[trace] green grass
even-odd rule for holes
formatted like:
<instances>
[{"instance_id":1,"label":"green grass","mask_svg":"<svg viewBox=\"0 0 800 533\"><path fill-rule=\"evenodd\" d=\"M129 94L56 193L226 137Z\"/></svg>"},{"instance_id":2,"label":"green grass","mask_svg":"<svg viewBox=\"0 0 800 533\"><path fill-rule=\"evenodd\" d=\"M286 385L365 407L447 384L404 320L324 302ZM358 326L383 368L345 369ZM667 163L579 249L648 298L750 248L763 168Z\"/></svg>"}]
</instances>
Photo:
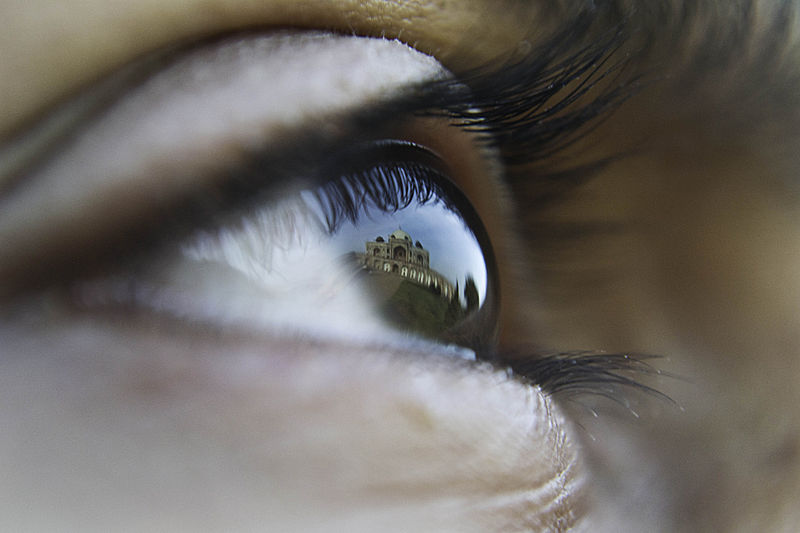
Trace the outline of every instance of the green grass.
<instances>
[{"instance_id":1,"label":"green grass","mask_svg":"<svg viewBox=\"0 0 800 533\"><path fill-rule=\"evenodd\" d=\"M456 298L452 302L438 295L429 289L403 279L381 308L384 317L394 325L429 338L441 338L443 333L463 318L465 314Z\"/></svg>"}]
</instances>

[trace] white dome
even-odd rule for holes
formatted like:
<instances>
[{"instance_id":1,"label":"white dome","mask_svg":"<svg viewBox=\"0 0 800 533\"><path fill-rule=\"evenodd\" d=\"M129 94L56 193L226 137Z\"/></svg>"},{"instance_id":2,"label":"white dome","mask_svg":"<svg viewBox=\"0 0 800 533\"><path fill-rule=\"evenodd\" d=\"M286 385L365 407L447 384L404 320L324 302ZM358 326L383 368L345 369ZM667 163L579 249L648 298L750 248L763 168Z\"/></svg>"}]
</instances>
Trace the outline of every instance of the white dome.
<instances>
[{"instance_id":1,"label":"white dome","mask_svg":"<svg viewBox=\"0 0 800 533\"><path fill-rule=\"evenodd\" d=\"M400 240L405 240L411 242L411 239L412 240L410 235L404 231L400 229L393 231L393 233L389 236L392 238Z\"/></svg>"}]
</instances>

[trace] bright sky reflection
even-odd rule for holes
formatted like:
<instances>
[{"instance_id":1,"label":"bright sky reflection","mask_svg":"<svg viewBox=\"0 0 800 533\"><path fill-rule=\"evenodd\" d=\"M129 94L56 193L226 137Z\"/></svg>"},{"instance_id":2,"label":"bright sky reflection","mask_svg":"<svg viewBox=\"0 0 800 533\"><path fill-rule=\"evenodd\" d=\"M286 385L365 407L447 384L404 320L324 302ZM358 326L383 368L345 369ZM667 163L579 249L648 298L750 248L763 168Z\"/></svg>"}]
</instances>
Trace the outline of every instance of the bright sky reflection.
<instances>
[{"instance_id":1,"label":"bright sky reflection","mask_svg":"<svg viewBox=\"0 0 800 533\"><path fill-rule=\"evenodd\" d=\"M484 301L487 288L487 271L481 248L476 238L459 215L449 210L440 203L428 203L423 205L413 204L406 208L392 213L388 213L372 208L368 215L363 213L355 225L347 221L330 239L332 243L344 253L351 251L364 253L365 242L375 240L378 235L387 240L390 233L399 228L409 233L415 242L419 240L424 248L430 252L430 267L438 271L454 283L458 282L462 294L466 276L472 276L478 289L480 302Z\"/></svg>"}]
</instances>

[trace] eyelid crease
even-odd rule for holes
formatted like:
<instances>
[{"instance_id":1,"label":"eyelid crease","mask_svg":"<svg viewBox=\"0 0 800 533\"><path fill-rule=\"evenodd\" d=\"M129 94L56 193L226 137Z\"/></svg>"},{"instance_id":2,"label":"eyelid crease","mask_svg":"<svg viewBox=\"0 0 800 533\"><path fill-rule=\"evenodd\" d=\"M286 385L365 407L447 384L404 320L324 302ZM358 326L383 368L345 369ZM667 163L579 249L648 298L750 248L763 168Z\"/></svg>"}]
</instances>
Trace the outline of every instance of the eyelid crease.
<instances>
[{"instance_id":1,"label":"eyelid crease","mask_svg":"<svg viewBox=\"0 0 800 533\"><path fill-rule=\"evenodd\" d=\"M3 166L13 169L15 156L19 151L31 152L41 160L53 157L41 151L48 148L47 138L52 135L78 141L91 127L107 127L103 122L131 108L124 100L138 99L138 112L125 117L132 126L148 127L147 134L163 137L165 133L154 128L176 128L185 120L195 129L209 130L208 121L223 119L234 122L249 135L264 135L254 127L264 130L266 120L285 128L300 124L300 120L317 119L320 112L351 111L354 106L371 107L411 83L447 75L435 60L394 41L380 39L349 37L314 31L300 32L278 31L265 34L242 34L175 50L162 51L125 67L85 91L51 115L54 126L49 126L47 121L0 147L0 161L8 160ZM347 70L351 63L358 66L354 73L340 74L336 70L326 77L323 63L330 58L331 52L341 54L342 70ZM163 119L153 116L142 126L137 116L158 105L176 108ZM209 102L225 108L221 117L209 112ZM200 98L205 99L204 113L192 107ZM378 59L393 60L391 68L381 65ZM241 105L257 106L262 109L242 111ZM28 141L39 148L18 149ZM257 115L260 122L254 126L248 119ZM258 101L266 96L271 98L266 104ZM60 133L59 122L69 131ZM183 93L178 99L169 93ZM10 169L2 178L9 179ZM185 134L193 134L192 129L186 129ZM240 94L245 88L250 94ZM283 105L269 105L277 101Z\"/></svg>"},{"instance_id":2,"label":"eyelid crease","mask_svg":"<svg viewBox=\"0 0 800 533\"><path fill-rule=\"evenodd\" d=\"M102 79L85 88L53 109L47 111L36 121L0 142L0 199L11 192L39 167L54 156L119 99L121 95L140 85L151 76L168 65L186 46L178 45L153 52L126 65Z\"/></svg>"}]
</instances>

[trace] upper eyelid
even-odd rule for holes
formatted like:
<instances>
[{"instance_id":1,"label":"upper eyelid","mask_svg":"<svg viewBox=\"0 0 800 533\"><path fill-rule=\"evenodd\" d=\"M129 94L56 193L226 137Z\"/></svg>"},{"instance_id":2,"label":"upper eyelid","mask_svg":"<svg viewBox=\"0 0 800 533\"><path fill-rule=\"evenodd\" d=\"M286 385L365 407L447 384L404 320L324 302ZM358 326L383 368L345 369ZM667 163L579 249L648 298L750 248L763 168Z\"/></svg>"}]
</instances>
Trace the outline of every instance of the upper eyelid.
<instances>
[{"instance_id":1,"label":"upper eyelid","mask_svg":"<svg viewBox=\"0 0 800 533\"><path fill-rule=\"evenodd\" d=\"M468 76L469 89L456 78L449 78L433 59L422 69L424 76L414 78L415 71L404 72L397 61L384 61L383 77L353 62L355 72L367 83L377 82L371 105L362 108L345 106L337 118L332 137L347 140L348 134L361 136L383 120L425 111L450 117L471 131L492 131L515 129L517 135L504 135L501 149L510 152L522 149L534 157L573 132L618 100L616 91L602 92L598 107L595 102L571 104L576 110L566 116L576 118L565 123L563 115L545 113L534 120L518 121L509 109L523 110L526 105L570 98L569 82L587 68L601 77L606 72L590 67L602 64L608 56L607 44L564 46L561 40L564 36L559 36L551 43L527 52L520 61L500 64ZM167 209L164 198L170 191L197 185L197 177L214 180L214 175L230 168L230 162L214 161L217 169L197 168L197 158L208 158L202 147L194 146L194 153L184 154L182 160L177 153L160 151L178 174L168 173L162 168L148 175L151 184L158 182L159 193L147 189L153 185L131 181L114 195L119 205L108 205L102 197L115 184L107 179L114 175L113 165L129 170L115 155L110 176L107 170L100 176L85 175L84 169L74 175L78 182L65 187L61 176L28 180L22 192L27 193L28 204L23 195L0 195L0 247L0 273L12 287L14 282L8 271L27 271L31 265L38 265L43 250L73 258L75 253L69 242L80 229L112 233L104 214L115 221L138 199ZM58 212L77 191L94 195L94 208L88 209L71 205L64 214ZM277 138L296 151L298 146L320 149L320 136L312 134L299 144L291 144L299 138L289 139L282 130ZM347 37L406 50L415 58L427 57L400 43L375 39ZM542 88L542 76L564 82L553 91L549 82ZM260 84L249 89L258 95L273 80L262 80ZM182 122L174 117L164 121L173 129ZM553 178L545 175L544 186L551 189ZM510 177L529 176L525 168ZM42 264L40 276L47 277L47 266ZM126 129L119 127L115 135L105 135L113 139ZM238 141L252 144L246 133ZM323 61L316 64L320 70L330 66ZM324 103L311 101L322 109L329 112ZM491 114L482 115L483 107L491 108ZM265 163L257 158L255 171ZM308 125L318 127L322 123L311 120ZM318 55L325 56L326 49L321 47ZM234 155L243 155L240 145ZM375 53L364 56L375 61ZM197 109L191 109L190 115L197 115ZM256 142L264 147L266 139ZM274 59L269 53L264 60ZM498 90L503 98L495 97Z\"/></svg>"},{"instance_id":2,"label":"upper eyelid","mask_svg":"<svg viewBox=\"0 0 800 533\"><path fill-rule=\"evenodd\" d=\"M515 152L529 154L545 146L551 152L561 149L554 140L544 141L543 137L559 133L557 139L567 138L584 124L608 112L637 89L624 87L632 81L622 76L618 86L612 81L610 90L602 90L587 103L572 105L572 101L624 66L626 60L615 60L605 69L605 64L628 38L622 28L593 38L591 17L580 15L561 25L559 30L535 48L530 47L524 52L509 55L450 79L432 79L428 89L415 92L403 106L410 109L436 109L464 122L465 128L488 131L507 137L526 137L525 142L513 141ZM137 60L90 87L29 130L0 144L0 199L10 176L22 174L27 162L57 148L58 141L71 138L96 115L139 84L197 45L172 45ZM576 108L574 113L561 113L563 107ZM578 87L568 87L572 81L583 78ZM560 123L557 128L550 124L556 117ZM540 123L545 127L531 128L532 123ZM469 88L458 83L462 78ZM530 154L521 158L529 161Z\"/></svg>"},{"instance_id":3,"label":"upper eyelid","mask_svg":"<svg viewBox=\"0 0 800 533\"><path fill-rule=\"evenodd\" d=\"M151 207L164 209L168 207L164 199L171 187L185 188L192 182L194 187L199 176L182 167L179 162L197 167L198 161L176 158L174 153L160 149L178 175L157 175L145 175L150 181L162 179L156 186L162 193L147 191L148 185L124 177L118 185L111 179L115 168L121 168L121 172L128 173L130 165L122 164L114 150L102 150L96 146L108 140L127 143L126 133L129 123L115 115L117 106L112 106L108 113L118 124L109 126L111 133L99 134L94 123L84 128L50 162L46 162L41 170L0 198L0 202L5 204L0 211L0 241L3 245L0 254L0 267L5 267L4 276L8 284L8 270L25 269L27 265L39 263L34 259L45 250L56 249L52 254L74 256L75 252L63 243L77 231L58 236L68 230L69 223L94 230L109 232L108 221L103 215L110 207L103 205L104 199L93 199L92 195L109 194L97 191L110 187L120 187L131 195L144 194L145 199L155 204ZM287 137L285 128L276 130L273 144L262 140L255 143L257 158L244 157L245 161L260 172L280 156L295 157L299 150L321 149L324 145L320 140L346 140L346 132L358 133L369 123L375 124L398 113L397 106L383 107L379 106L402 95L402 88L414 83L445 74L434 60L396 42L363 38L355 44L355 38L308 33L297 34L303 39L309 40L314 51L312 64L322 68L321 61L331 61L331 52L325 54L323 48L334 48L326 39L335 39L349 47L351 62L360 57L364 60L372 59L372 69L363 68L355 78L364 85L354 94L344 93L337 113L328 109L343 93L329 97L324 92L329 84L321 82L316 94L318 98L307 103L301 113L306 113L297 122L301 127ZM173 140L197 153L198 148L174 133L186 125L177 120L159 117L173 132ZM222 121L219 125L206 116L200 117L213 127L239 135L240 142L248 139L246 130L243 134L237 126L225 123L225 116L217 115ZM95 155L108 159L111 170L96 171L87 175L81 161L91 161ZM263 91L275 88L261 75L256 84L245 85L250 94L257 91L255 97L264 100ZM214 173L222 171L229 173L231 162L215 161L216 169L198 171L206 173L205 180L214 180ZM124 212L130 206L130 199L124 194L117 194L113 201L124 203L118 207ZM137 154L127 144L117 146L129 151L127 157L146 157L146 154ZM314 132L320 128L322 116L327 118L330 131ZM80 199L84 197L95 206L87 208L80 206ZM239 160L247 151L245 146L235 150ZM286 68L285 59L278 54L277 65ZM128 105L130 118L130 95L121 101L122 106ZM260 56L261 62L273 59L269 49L270 53ZM82 143L90 148L84 149L84 156L74 152L82 147ZM355 104L363 100L366 104L356 112ZM110 218L115 220L119 213L109 211ZM333 77L341 79L344 73L336 71ZM373 74L374 84L363 78ZM140 140L146 143L153 141L140 135ZM71 195L79 207L69 204ZM207 63L201 59L199 62L204 69ZM198 109L183 109L190 114ZM103 125L104 117L100 117L99 124ZM262 154L264 146L271 148ZM87 133L95 135L87 140ZM264 36L253 36L254 41ZM249 105L249 100L238 104ZM66 175L61 161L66 164ZM31 213L36 213L36 219L31 218ZM235 39L233 47L241 42ZM68 217L65 223L59 217ZM354 65L364 66L357 60ZM250 123L258 123L256 117ZM142 172L133 170L132 175ZM290 46L289 54L295 52ZM144 97L145 104L151 103ZM290 115L288 122L295 118ZM179 79L176 87L181 87ZM252 119L246 115L245 121ZM10 285L14 284L12 275ZM214 109L207 109L206 114ZM186 72L178 73L187 76Z\"/></svg>"},{"instance_id":4,"label":"upper eyelid","mask_svg":"<svg viewBox=\"0 0 800 533\"><path fill-rule=\"evenodd\" d=\"M434 114L449 115L473 131L487 131L500 136L509 163L530 162L533 156L550 155L568 146L583 125L607 114L636 89L625 87L625 79L616 87L601 92L587 104L573 104L576 99L625 64L619 60L604 68L605 64L625 39L623 33L613 34L587 45L563 45L574 40L579 43L587 30L586 23L577 20L539 48L530 50L517 61L500 62L499 67L484 68L465 73L469 88L452 79L433 77L420 91L415 91L396 105L382 106L386 118L399 111L434 110ZM29 132L0 145L0 199L30 168L71 138L76 137L96 115L167 64L183 51L182 47L174 47L148 56L122 69L53 113L50 120L44 120ZM381 113L380 106L376 106L371 122L379 122ZM583 76L583 81L575 88L567 88L571 81ZM576 108L574 112L561 113L565 103L567 108Z\"/></svg>"}]
</instances>

